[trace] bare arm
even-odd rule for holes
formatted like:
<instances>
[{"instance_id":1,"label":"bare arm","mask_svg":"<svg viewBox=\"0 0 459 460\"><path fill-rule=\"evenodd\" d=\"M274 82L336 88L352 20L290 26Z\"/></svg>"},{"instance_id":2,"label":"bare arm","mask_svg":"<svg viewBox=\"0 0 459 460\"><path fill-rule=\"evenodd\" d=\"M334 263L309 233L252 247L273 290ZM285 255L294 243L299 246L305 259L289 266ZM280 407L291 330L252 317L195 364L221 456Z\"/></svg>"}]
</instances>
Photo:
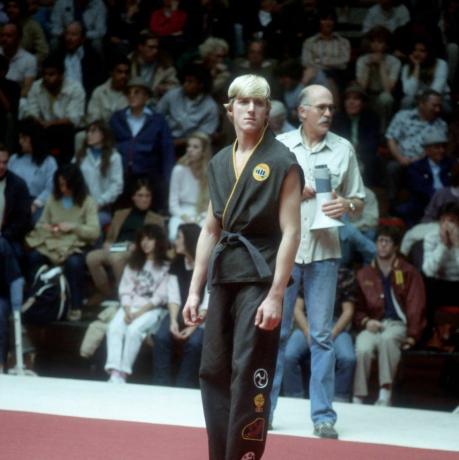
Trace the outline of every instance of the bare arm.
<instances>
[{"instance_id":1,"label":"bare arm","mask_svg":"<svg viewBox=\"0 0 459 460\"><path fill-rule=\"evenodd\" d=\"M174 302L169 302L167 306L169 311L171 325L173 324L177 324L179 311L180 309L179 305Z\"/></svg>"},{"instance_id":2,"label":"bare arm","mask_svg":"<svg viewBox=\"0 0 459 460\"><path fill-rule=\"evenodd\" d=\"M363 200L355 197L345 198L337 195L335 191L332 194L332 200L327 202L322 205L322 211L328 216L332 218L338 219L342 217L346 212L351 214L350 206L351 202L354 204L355 209L352 213L353 217L359 216L363 210L364 204Z\"/></svg>"},{"instance_id":3,"label":"bare arm","mask_svg":"<svg viewBox=\"0 0 459 460\"><path fill-rule=\"evenodd\" d=\"M294 318L296 323L298 327L303 333L305 337L308 337L308 333L309 327L308 329L308 324L304 308L304 301L302 298L298 297L295 303L294 312Z\"/></svg>"},{"instance_id":4,"label":"bare arm","mask_svg":"<svg viewBox=\"0 0 459 460\"><path fill-rule=\"evenodd\" d=\"M402 155L400 151L400 148L397 142L393 139L387 139L387 144L390 151L392 155L400 164L404 165L408 165L411 161L407 158Z\"/></svg>"},{"instance_id":5,"label":"bare arm","mask_svg":"<svg viewBox=\"0 0 459 460\"><path fill-rule=\"evenodd\" d=\"M21 97L27 97L27 95L34 81L34 77L25 77L22 85L21 92Z\"/></svg>"},{"instance_id":6,"label":"bare arm","mask_svg":"<svg viewBox=\"0 0 459 460\"><path fill-rule=\"evenodd\" d=\"M340 316L334 326L332 330L332 336L334 340L351 322L354 312L354 303L347 301L342 303L342 312Z\"/></svg>"},{"instance_id":7,"label":"bare arm","mask_svg":"<svg viewBox=\"0 0 459 460\"><path fill-rule=\"evenodd\" d=\"M277 254L276 261L276 265L273 282L266 298L258 308L254 324L262 329L271 330L277 327L280 322L282 314L282 303L284 292L291 274L300 239L300 213L301 191L300 180L296 170L292 168L284 181L281 192L279 215L279 221L282 233L282 237Z\"/></svg>"},{"instance_id":8,"label":"bare arm","mask_svg":"<svg viewBox=\"0 0 459 460\"><path fill-rule=\"evenodd\" d=\"M209 203L208 212L199 237L196 252L195 264L187 300L183 310L183 315L185 323L189 326L193 326L202 322L204 318L198 316L198 310L200 302L200 293L206 281L209 258L214 247L218 241L220 236L221 230L220 224L214 216L211 203Z\"/></svg>"}]
</instances>

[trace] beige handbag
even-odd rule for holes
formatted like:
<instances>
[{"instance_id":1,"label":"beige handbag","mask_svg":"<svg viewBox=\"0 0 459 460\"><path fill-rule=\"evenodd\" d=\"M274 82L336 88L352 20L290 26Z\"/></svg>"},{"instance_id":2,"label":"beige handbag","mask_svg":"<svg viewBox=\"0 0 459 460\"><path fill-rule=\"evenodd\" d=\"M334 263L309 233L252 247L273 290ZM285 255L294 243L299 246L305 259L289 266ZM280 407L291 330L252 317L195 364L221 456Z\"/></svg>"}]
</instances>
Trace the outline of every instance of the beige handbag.
<instances>
[{"instance_id":1,"label":"beige handbag","mask_svg":"<svg viewBox=\"0 0 459 460\"><path fill-rule=\"evenodd\" d=\"M114 305L104 309L98 316L98 319L90 323L84 337L80 347L80 357L89 358L94 355L94 354L104 339L108 325L115 315L118 309L119 308Z\"/></svg>"}]
</instances>

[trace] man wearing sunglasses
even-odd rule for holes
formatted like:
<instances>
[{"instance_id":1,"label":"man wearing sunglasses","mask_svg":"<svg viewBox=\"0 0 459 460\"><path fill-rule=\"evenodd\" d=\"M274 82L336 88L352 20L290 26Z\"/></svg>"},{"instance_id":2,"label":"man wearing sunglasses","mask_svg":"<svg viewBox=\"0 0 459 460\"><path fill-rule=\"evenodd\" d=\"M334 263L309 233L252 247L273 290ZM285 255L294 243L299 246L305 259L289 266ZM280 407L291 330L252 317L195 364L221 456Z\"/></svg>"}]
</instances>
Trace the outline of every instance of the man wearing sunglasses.
<instances>
[{"instance_id":1,"label":"man wearing sunglasses","mask_svg":"<svg viewBox=\"0 0 459 460\"><path fill-rule=\"evenodd\" d=\"M286 342L291 329L294 305L302 280L303 284L305 303L309 320L309 337L311 353L311 373L309 395L311 403L311 416L314 426L314 434L318 437L336 439L338 435L334 427L337 413L333 410L335 361L333 342L334 338L340 331L332 330L333 312L339 263L341 255L338 231L337 227L317 230L310 230L316 211L316 194L313 178L314 167L325 164L331 172L332 199L323 205L322 212L328 217L339 219L345 214L358 215L363 208L364 188L360 174L355 153L351 143L329 131L335 107L332 94L326 87L319 85L310 85L301 92L298 112L301 124L298 130L283 134L278 137L295 155L304 172L306 184L302 193L301 216L301 239L292 274L293 282L285 293L280 343L275 377L271 394L271 421L282 381Z\"/></svg>"}]
</instances>

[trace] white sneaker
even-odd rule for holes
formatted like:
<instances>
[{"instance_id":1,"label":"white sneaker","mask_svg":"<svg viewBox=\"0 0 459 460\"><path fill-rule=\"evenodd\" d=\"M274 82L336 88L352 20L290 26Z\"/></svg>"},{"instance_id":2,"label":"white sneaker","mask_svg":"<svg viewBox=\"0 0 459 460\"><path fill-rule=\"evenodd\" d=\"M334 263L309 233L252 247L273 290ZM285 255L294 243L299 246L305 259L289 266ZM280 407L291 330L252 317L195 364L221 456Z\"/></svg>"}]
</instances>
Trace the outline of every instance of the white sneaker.
<instances>
[{"instance_id":1,"label":"white sneaker","mask_svg":"<svg viewBox=\"0 0 459 460\"><path fill-rule=\"evenodd\" d=\"M373 404L376 406L390 407L391 405L391 401L389 400L384 399L380 398Z\"/></svg>"},{"instance_id":2,"label":"white sneaker","mask_svg":"<svg viewBox=\"0 0 459 460\"><path fill-rule=\"evenodd\" d=\"M364 398L356 396L353 396L352 401L352 403L357 404L364 404Z\"/></svg>"},{"instance_id":3,"label":"white sneaker","mask_svg":"<svg viewBox=\"0 0 459 460\"><path fill-rule=\"evenodd\" d=\"M108 381L108 382L118 384L122 384L126 383L126 380L120 374L116 373L112 373Z\"/></svg>"},{"instance_id":4,"label":"white sneaker","mask_svg":"<svg viewBox=\"0 0 459 460\"><path fill-rule=\"evenodd\" d=\"M106 308L113 307L117 308L120 306L120 302L115 300L106 300L100 303L100 305L101 307Z\"/></svg>"}]
</instances>

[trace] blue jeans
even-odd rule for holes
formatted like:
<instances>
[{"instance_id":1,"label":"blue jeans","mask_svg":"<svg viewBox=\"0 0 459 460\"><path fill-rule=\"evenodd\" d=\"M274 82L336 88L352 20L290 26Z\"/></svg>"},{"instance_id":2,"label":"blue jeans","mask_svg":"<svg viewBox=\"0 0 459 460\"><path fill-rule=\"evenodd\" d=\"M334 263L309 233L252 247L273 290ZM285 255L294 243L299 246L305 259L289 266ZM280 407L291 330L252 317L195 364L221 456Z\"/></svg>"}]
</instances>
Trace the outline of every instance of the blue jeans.
<instances>
[{"instance_id":1,"label":"blue jeans","mask_svg":"<svg viewBox=\"0 0 459 460\"><path fill-rule=\"evenodd\" d=\"M311 417L314 424L322 422L336 423L336 413L331 406L334 394L335 366L335 352L331 333L332 327L339 263L339 259L329 259L303 265L295 264L292 274L293 283L286 291L284 299L284 305L276 370L271 393L271 405L270 421L271 423L283 379L285 351L292 324L294 307L298 294L301 280L303 281L304 297L307 313L311 343L311 375L309 389L311 405Z\"/></svg>"},{"instance_id":2,"label":"blue jeans","mask_svg":"<svg viewBox=\"0 0 459 460\"><path fill-rule=\"evenodd\" d=\"M288 340L285 357L284 375L282 385L284 395L290 397L304 397L303 374L303 367L306 363L310 353L308 341L301 330L295 329ZM354 348L351 335L347 331L343 331L334 339L334 346L336 358L335 381L335 398L349 400L352 393L352 388L355 365L356 361Z\"/></svg>"},{"instance_id":3,"label":"blue jeans","mask_svg":"<svg viewBox=\"0 0 459 460\"><path fill-rule=\"evenodd\" d=\"M359 254L364 264L369 264L375 256L376 252L376 246L373 240L366 234L362 232L351 223L346 222L344 226L339 228L339 232L342 255L341 261L341 265L348 266L352 264L354 260L355 253Z\"/></svg>"},{"instance_id":4,"label":"blue jeans","mask_svg":"<svg viewBox=\"0 0 459 460\"><path fill-rule=\"evenodd\" d=\"M11 306L9 300L3 297L0 297L0 365L4 365L6 358L6 354L8 342L8 321L11 310Z\"/></svg>"},{"instance_id":5,"label":"blue jeans","mask_svg":"<svg viewBox=\"0 0 459 460\"><path fill-rule=\"evenodd\" d=\"M172 385L173 381L173 360L177 343L170 332L170 316L168 313L163 319L157 332L154 336L153 359L153 383L159 385ZM199 384L199 369L203 339L204 328L198 327L186 341L181 344L181 354L176 379L176 386L188 388L197 388Z\"/></svg>"}]
</instances>

